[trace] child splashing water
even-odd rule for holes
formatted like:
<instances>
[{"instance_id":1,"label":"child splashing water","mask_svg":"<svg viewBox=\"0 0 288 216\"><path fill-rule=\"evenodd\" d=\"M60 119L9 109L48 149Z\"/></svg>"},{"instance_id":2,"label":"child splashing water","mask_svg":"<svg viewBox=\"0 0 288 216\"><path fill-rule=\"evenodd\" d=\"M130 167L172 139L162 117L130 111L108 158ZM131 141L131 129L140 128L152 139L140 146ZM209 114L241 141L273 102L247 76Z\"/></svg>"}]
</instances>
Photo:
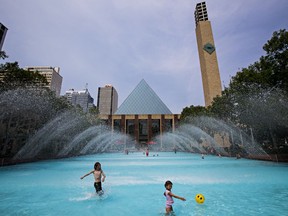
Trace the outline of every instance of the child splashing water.
<instances>
[{"instance_id":1,"label":"child splashing water","mask_svg":"<svg viewBox=\"0 0 288 216\"><path fill-rule=\"evenodd\" d=\"M104 182L106 177L106 176L101 168L101 164L98 162L97 161L94 165L94 170L93 170L81 177L81 180L87 176L93 173L94 177L94 186L97 194L102 195L104 193L102 189L102 185L101 181Z\"/></svg>"},{"instance_id":2,"label":"child splashing water","mask_svg":"<svg viewBox=\"0 0 288 216\"><path fill-rule=\"evenodd\" d=\"M166 198L166 213L169 214L174 211L172 206L174 202L173 197L179 199L183 201L186 201L186 199L182 197L176 195L171 192L172 187L173 183L172 182L168 180L167 182L166 180L164 187L165 185L166 191L165 190L164 195Z\"/></svg>"}]
</instances>

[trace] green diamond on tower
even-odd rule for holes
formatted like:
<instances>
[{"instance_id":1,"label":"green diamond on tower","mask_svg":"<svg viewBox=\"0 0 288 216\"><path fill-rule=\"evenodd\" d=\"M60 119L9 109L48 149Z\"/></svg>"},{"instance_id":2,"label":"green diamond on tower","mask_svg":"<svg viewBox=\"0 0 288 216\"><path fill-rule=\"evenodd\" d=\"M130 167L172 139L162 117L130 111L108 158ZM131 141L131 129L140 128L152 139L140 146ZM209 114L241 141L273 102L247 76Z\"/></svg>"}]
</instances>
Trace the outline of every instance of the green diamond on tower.
<instances>
[{"instance_id":1,"label":"green diamond on tower","mask_svg":"<svg viewBox=\"0 0 288 216\"><path fill-rule=\"evenodd\" d=\"M215 51L215 47L211 44L210 43L206 43L203 48L204 50L210 54L211 54Z\"/></svg>"}]
</instances>

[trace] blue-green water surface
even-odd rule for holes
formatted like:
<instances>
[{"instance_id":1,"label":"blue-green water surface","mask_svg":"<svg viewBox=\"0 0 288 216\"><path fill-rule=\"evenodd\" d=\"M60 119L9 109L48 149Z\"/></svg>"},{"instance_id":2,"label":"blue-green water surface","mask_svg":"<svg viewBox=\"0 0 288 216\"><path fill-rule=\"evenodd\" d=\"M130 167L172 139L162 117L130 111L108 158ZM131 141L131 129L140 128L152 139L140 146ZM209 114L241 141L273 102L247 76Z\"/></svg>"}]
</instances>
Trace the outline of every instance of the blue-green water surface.
<instances>
[{"instance_id":1,"label":"blue-green water surface","mask_svg":"<svg viewBox=\"0 0 288 216\"><path fill-rule=\"evenodd\" d=\"M37 162L4 167L0 167L0 215L27 215L31 216L52 215L87 216L91 215L108 216L145 215L149 216L158 215L165 215L164 182L170 179L173 183L172 193L185 197L187 201L176 200L173 206L175 215L223 216L242 215L248 216L263 215L287 215L288 209L288 165L269 162L211 156L205 156L205 159L201 159L201 155L187 153L153 152L147 157L141 152L126 155L119 153L99 154L66 159ZM105 192L103 196L96 195L93 184L93 174L81 180L81 176L92 170L96 161L100 162L107 177L102 186ZM203 194L205 198L204 204L197 204L194 197L199 193Z\"/></svg>"}]
</instances>

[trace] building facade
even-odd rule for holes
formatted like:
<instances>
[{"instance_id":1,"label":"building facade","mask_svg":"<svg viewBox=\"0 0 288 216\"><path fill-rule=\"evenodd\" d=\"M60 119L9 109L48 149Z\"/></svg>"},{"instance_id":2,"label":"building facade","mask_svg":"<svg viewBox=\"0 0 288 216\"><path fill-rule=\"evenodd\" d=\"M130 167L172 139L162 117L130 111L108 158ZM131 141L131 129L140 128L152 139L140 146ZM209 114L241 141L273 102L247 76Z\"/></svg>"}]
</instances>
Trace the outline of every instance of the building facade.
<instances>
[{"instance_id":1,"label":"building facade","mask_svg":"<svg viewBox=\"0 0 288 216\"><path fill-rule=\"evenodd\" d=\"M1 22L0 25L0 51L1 51L3 46L6 34L8 30L8 28L6 28Z\"/></svg>"},{"instance_id":2,"label":"building facade","mask_svg":"<svg viewBox=\"0 0 288 216\"><path fill-rule=\"evenodd\" d=\"M63 77L60 75L60 68L58 67L37 66L32 66L34 67L25 67L24 69L29 71L38 72L42 75L45 76L48 83L46 87L55 92L55 94L58 98L60 95L61 89Z\"/></svg>"},{"instance_id":3,"label":"building facade","mask_svg":"<svg viewBox=\"0 0 288 216\"><path fill-rule=\"evenodd\" d=\"M79 106L82 108L83 112L88 113L90 109L95 107L94 103L94 99L91 96L88 90L88 89L83 90L79 91L75 91L74 89L67 90L64 96L72 105L76 107Z\"/></svg>"},{"instance_id":4,"label":"building facade","mask_svg":"<svg viewBox=\"0 0 288 216\"><path fill-rule=\"evenodd\" d=\"M99 113L100 114L104 114L111 115L115 113L118 107L118 94L116 90L112 85L108 84L107 84L103 87L99 87L98 90L97 106Z\"/></svg>"},{"instance_id":5,"label":"building facade","mask_svg":"<svg viewBox=\"0 0 288 216\"><path fill-rule=\"evenodd\" d=\"M173 132L178 125L180 117L180 114L137 114L133 115L131 114L127 114L119 115L115 114L113 115L101 115L101 119L107 120L108 125L112 127L113 132L119 132L123 134L129 135L131 139L134 144L139 145L139 147L144 147L148 144L152 142L157 136L161 136L166 132ZM162 148L164 146L161 139L159 144Z\"/></svg>"},{"instance_id":6,"label":"building facade","mask_svg":"<svg viewBox=\"0 0 288 216\"><path fill-rule=\"evenodd\" d=\"M222 89L220 75L217 58L215 45L210 21L208 19L208 15L205 1L197 4L194 12L195 18L196 30L196 34L198 49L202 79L204 94L205 102L205 106L208 107L212 103L214 96L221 95Z\"/></svg>"},{"instance_id":7,"label":"building facade","mask_svg":"<svg viewBox=\"0 0 288 216\"><path fill-rule=\"evenodd\" d=\"M145 80L142 80L129 95L120 106L114 114L110 115L101 114L100 118L107 123L111 127L114 132L118 132L129 135L134 143L143 147L153 140L156 136L161 135L165 132L170 132L174 131L178 124L180 118L180 114L173 114L169 109L162 101L149 85L147 84Z\"/></svg>"}]
</instances>

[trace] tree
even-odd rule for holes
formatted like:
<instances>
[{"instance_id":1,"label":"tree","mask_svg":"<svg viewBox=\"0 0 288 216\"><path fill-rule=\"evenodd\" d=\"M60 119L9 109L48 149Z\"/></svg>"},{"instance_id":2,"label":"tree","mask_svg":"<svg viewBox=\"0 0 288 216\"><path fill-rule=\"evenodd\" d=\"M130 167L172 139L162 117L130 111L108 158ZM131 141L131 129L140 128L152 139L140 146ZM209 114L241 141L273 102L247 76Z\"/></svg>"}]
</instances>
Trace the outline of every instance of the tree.
<instances>
[{"instance_id":1,"label":"tree","mask_svg":"<svg viewBox=\"0 0 288 216\"><path fill-rule=\"evenodd\" d=\"M285 29L273 33L272 38L262 47L266 52L265 56L260 57L259 61L256 62L238 72L231 80L229 87L222 92L222 96L216 97L209 109L212 114L226 120L231 121L237 125L248 128L253 128L254 134L258 141L263 141L269 139L275 146L280 143L284 138L288 137L287 128L288 130L288 111L287 109L288 99L288 33Z\"/></svg>"},{"instance_id":2,"label":"tree","mask_svg":"<svg viewBox=\"0 0 288 216\"><path fill-rule=\"evenodd\" d=\"M271 39L267 41L263 48L266 52L265 56L260 57L260 60L251 65L247 68L243 68L241 72L239 72L233 77L229 87L230 89L234 89L238 87L246 88L253 84L253 85L258 84L263 88L276 87L288 92L288 32L284 29L274 32Z\"/></svg>"},{"instance_id":3,"label":"tree","mask_svg":"<svg viewBox=\"0 0 288 216\"><path fill-rule=\"evenodd\" d=\"M284 91L288 92L288 33L285 29L281 29L281 30L274 32L271 39L262 47L266 51L267 55L263 57L261 57L260 62L261 64L266 66L266 69L269 77L270 85L273 86L277 86L281 89L286 90Z\"/></svg>"},{"instance_id":4,"label":"tree","mask_svg":"<svg viewBox=\"0 0 288 216\"><path fill-rule=\"evenodd\" d=\"M192 117L205 115L209 115L208 112L208 111L205 107L201 106L195 106L191 105L190 107L186 107L182 110L180 120L182 121L186 121L184 120L188 117Z\"/></svg>"},{"instance_id":5,"label":"tree","mask_svg":"<svg viewBox=\"0 0 288 216\"><path fill-rule=\"evenodd\" d=\"M0 59L4 59L3 60L6 58L8 58L8 55L6 55L5 51L0 51Z\"/></svg>"},{"instance_id":6,"label":"tree","mask_svg":"<svg viewBox=\"0 0 288 216\"><path fill-rule=\"evenodd\" d=\"M20 87L23 88L27 87L32 88L42 88L48 84L46 77L42 75L38 72L33 72L25 70L19 67L18 62L13 62L15 63L9 63L1 64L0 67L0 77L3 77L0 84L1 84L0 91L15 89Z\"/></svg>"}]
</instances>

